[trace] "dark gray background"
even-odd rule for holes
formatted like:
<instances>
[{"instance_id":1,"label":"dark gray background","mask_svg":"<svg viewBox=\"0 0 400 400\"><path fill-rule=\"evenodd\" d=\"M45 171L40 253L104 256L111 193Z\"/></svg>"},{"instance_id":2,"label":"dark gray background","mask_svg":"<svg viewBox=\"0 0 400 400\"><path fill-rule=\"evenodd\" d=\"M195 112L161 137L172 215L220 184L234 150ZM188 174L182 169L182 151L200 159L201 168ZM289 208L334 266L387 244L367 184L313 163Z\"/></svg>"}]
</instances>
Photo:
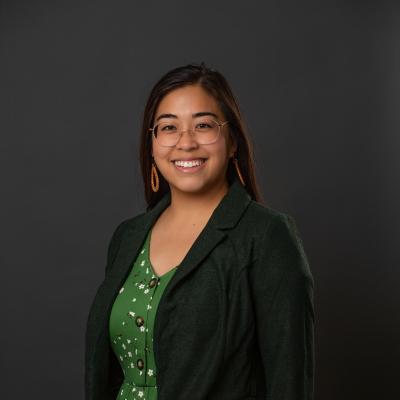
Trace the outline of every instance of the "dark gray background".
<instances>
[{"instance_id":1,"label":"dark gray background","mask_svg":"<svg viewBox=\"0 0 400 400\"><path fill-rule=\"evenodd\" d=\"M201 1L2 1L0 19L1 241L0 261L2 266L1 399L83 399L84 331L88 308L103 277L107 244L114 229L121 220L145 210L138 158L138 136L141 113L150 88L164 72L181 64L203 61L225 74L237 95L252 136L260 183L269 206L293 215L298 225L315 279L316 339L316 399L387 399L399 396L398 376L400 319L399 306L399 99L399 6L385 1L300 2L284 0L263 2Z\"/></svg>"}]
</instances>

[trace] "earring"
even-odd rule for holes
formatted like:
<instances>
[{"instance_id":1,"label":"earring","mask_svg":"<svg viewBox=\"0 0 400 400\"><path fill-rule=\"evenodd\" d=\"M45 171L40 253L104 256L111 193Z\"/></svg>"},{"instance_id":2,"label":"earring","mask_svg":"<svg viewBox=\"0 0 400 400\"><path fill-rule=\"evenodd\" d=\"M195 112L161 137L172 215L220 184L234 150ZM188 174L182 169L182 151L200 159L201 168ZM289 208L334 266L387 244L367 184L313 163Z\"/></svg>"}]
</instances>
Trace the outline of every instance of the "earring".
<instances>
[{"instance_id":1,"label":"earring","mask_svg":"<svg viewBox=\"0 0 400 400\"><path fill-rule=\"evenodd\" d=\"M244 187L245 185L245 183L239 168L238 163L238 159L235 157L233 157L233 162L235 166L237 173L241 182Z\"/></svg>"},{"instance_id":2,"label":"earring","mask_svg":"<svg viewBox=\"0 0 400 400\"><path fill-rule=\"evenodd\" d=\"M157 192L159 188L159 179L157 171L155 165L154 161L152 164L151 171L151 185L153 192ZM156 183L153 182L155 181Z\"/></svg>"}]
</instances>

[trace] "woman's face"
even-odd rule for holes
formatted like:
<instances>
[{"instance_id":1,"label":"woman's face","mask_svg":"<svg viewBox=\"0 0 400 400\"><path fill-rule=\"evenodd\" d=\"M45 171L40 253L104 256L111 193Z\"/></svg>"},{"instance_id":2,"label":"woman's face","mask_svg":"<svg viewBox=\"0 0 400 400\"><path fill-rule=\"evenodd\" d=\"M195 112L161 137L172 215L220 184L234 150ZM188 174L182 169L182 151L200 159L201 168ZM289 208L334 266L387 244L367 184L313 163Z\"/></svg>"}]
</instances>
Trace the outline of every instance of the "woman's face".
<instances>
[{"instance_id":1,"label":"woman's face","mask_svg":"<svg viewBox=\"0 0 400 400\"><path fill-rule=\"evenodd\" d=\"M229 132L229 123L223 126L216 142L209 144L198 144L189 130L193 122L200 119L192 116L194 113L209 112L214 114L218 117L210 116L220 122L224 122L225 118L213 96L209 95L200 85L189 85L174 90L166 95L161 101L155 113L155 124L167 121L173 124L179 123L183 132L177 144L173 147L162 147L152 135L152 154L157 167L170 186L171 190L178 190L184 192L198 193L207 191L215 186L227 184L226 172L230 158L237 148L231 143ZM199 159L197 158L206 158L205 162L198 167L181 169L176 166L173 160ZM171 116L157 119L164 114L168 114Z\"/></svg>"}]
</instances>

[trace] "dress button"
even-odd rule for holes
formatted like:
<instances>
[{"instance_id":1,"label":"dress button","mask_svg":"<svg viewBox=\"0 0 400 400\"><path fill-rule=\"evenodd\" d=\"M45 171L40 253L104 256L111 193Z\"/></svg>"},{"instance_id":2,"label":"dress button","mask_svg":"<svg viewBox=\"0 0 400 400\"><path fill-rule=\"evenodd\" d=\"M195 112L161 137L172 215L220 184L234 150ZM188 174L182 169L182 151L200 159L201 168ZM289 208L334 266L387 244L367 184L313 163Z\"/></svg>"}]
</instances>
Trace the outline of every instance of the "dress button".
<instances>
[{"instance_id":1,"label":"dress button","mask_svg":"<svg viewBox=\"0 0 400 400\"><path fill-rule=\"evenodd\" d=\"M148 286L152 288L155 286L156 286L157 282L157 278L152 278L149 282Z\"/></svg>"},{"instance_id":2,"label":"dress button","mask_svg":"<svg viewBox=\"0 0 400 400\"><path fill-rule=\"evenodd\" d=\"M136 325L139 327L143 325L144 323L144 318L140 316L137 316L136 319Z\"/></svg>"},{"instance_id":3,"label":"dress button","mask_svg":"<svg viewBox=\"0 0 400 400\"><path fill-rule=\"evenodd\" d=\"M144 367L144 361L142 359L138 359L137 361L137 365L140 370L142 370Z\"/></svg>"}]
</instances>

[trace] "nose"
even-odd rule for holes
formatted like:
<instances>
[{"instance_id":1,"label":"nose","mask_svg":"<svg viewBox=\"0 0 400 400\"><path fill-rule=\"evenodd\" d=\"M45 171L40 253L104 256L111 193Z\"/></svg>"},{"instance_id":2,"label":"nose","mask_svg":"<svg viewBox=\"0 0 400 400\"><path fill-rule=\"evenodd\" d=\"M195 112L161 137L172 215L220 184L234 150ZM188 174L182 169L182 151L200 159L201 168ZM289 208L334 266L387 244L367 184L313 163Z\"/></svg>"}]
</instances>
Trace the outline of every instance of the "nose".
<instances>
[{"instance_id":1,"label":"nose","mask_svg":"<svg viewBox=\"0 0 400 400\"><path fill-rule=\"evenodd\" d=\"M176 148L186 148L184 149L198 147L198 144L194 137L194 132L190 129L185 129L187 130L183 130L180 132L180 136L176 145Z\"/></svg>"}]
</instances>

